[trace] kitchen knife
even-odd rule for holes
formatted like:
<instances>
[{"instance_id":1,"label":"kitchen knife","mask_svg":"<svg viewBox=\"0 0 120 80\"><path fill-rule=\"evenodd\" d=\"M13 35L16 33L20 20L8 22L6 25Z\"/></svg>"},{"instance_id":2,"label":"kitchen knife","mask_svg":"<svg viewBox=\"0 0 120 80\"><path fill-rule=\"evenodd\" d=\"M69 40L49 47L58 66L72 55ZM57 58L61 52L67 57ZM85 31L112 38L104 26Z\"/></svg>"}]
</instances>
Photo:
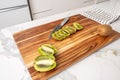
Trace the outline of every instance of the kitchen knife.
<instances>
[{"instance_id":1,"label":"kitchen knife","mask_svg":"<svg viewBox=\"0 0 120 80\"><path fill-rule=\"evenodd\" d=\"M50 32L49 39L53 38L52 37L52 33L53 33L58 30L62 27L68 22L69 18L70 17L66 17L60 24L55 27L51 33Z\"/></svg>"}]
</instances>

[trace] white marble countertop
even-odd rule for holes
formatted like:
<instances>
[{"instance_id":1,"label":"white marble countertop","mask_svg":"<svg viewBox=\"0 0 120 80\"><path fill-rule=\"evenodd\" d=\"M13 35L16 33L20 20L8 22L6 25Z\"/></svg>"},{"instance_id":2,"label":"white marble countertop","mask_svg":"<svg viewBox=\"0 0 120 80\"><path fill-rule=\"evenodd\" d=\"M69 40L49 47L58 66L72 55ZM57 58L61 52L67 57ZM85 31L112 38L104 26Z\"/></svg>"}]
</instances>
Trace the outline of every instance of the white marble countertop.
<instances>
[{"instance_id":1,"label":"white marble countertop","mask_svg":"<svg viewBox=\"0 0 120 80\"><path fill-rule=\"evenodd\" d=\"M119 39L114 42L96 52L92 55L88 57L81 61L55 76L48 80L120 80L120 39ZM47 23L53 21L63 18L67 16L75 15L76 14L80 14L80 13L82 9L77 9L76 10L72 10L64 13L58 14L40 19L33 21L28 22L26 23L20 24L13 26L8 27L0 30L0 80L32 80L25 66L19 51L17 48L12 35L14 33L23 30L39 25ZM120 21L120 20L119 20L112 24L111 25L115 31L120 32L120 27L119 29ZM91 7L92 7L96 6L102 8L106 7L109 5L105 6L110 2L106 2L98 5L88 6ZM85 7L87 8L83 8L83 9L87 9L88 7Z\"/></svg>"}]
</instances>

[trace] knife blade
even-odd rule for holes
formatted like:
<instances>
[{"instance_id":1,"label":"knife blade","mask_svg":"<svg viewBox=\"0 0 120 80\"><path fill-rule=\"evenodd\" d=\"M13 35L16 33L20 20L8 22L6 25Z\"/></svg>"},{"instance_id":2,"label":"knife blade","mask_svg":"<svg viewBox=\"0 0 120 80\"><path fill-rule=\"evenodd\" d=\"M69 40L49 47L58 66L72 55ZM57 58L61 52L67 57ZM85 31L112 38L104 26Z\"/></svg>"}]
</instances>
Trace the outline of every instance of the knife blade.
<instances>
[{"instance_id":1,"label":"knife blade","mask_svg":"<svg viewBox=\"0 0 120 80\"><path fill-rule=\"evenodd\" d=\"M53 29L49 36L49 39L53 38L52 37L52 33L53 33L58 30L62 27L68 22L69 18L70 17L66 17L62 22Z\"/></svg>"}]
</instances>

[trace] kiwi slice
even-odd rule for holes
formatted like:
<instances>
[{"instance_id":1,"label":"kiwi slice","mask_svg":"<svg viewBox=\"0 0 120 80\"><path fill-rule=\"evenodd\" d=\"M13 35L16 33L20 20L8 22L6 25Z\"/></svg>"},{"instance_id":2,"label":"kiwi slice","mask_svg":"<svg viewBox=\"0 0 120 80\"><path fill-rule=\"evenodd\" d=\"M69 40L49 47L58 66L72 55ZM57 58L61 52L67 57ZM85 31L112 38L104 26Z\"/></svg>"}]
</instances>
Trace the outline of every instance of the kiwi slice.
<instances>
[{"instance_id":1,"label":"kiwi slice","mask_svg":"<svg viewBox=\"0 0 120 80\"><path fill-rule=\"evenodd\" d=\"M74 21L73 26L78 30L79 30L83 29L83 25L82 27L79 23L75 22Z\"/></svg>"},{"instance_id":2,"label":"kiwi slice","mask_svg":"<svg viewBox=\"0 0 120 80\"><path fill-rule=\"evenodd\" d=\"M51 70L56 67L55 57L54 56L43 55L36 57L36 59L34 61L34 68L36 71L45 72Z\"/></svg>"},{"instance_id":3,"label":"kiwi slice","mask_svg":"<svg viewBox=\"0 0 120 80\"><path fill-rule=\"evenodd\" d=\"M56 34L54 33L52 33L52 38L58 40L62 40L64 38L56 36Z\"/></svg>"},{"instance_id":4,"label":"kiwi slice","mask_svg":"<svg viewBox=\"0 0 120 80\"><path fill-rule=\"evenodd\" d=\"M65 39L69 34L63 30L61 28L59 31L58 29L59 35L64 36Z\"/></svg>"},{"instance_id":5,"label":"kiwi slice","mask_svg":"<svg viewBox=\"0 0 120 80\"><path fill-rule=\"evenodd\" d=\"M70 35L70 31L65 27L63 27L62 30L64 31L69 35Z\"/></svg>"},{"instance_id":6,"label":"kiwi slice","mask_svg":"<svg viewBox=\"0 0 120 80\"><path fill-rule=\"evenodd\" d=\"M63 40L65 37L66 36L60 35L58 31L57 31L53 33L52 36L54 39L59 40Z\"/></svg>"},{"instance_id":7,"label":"kiwi slice","mask_svg":"<svg viewBox=\"0 0 120 80\"><path fill-rule=\"evenodd\" d=\"M65 29L71 34L73 34L75 31L74 30L69 27L71 26L66 26Z\"/></svg>"},{"instance_id":8,"label":"kiwi slice","mask_svg":"<svg viewBox=\"0 0 120 80\"><path fill-rule=\"evenodd\" d=\"M61 33L62 33L67 37L71 34L67 31L63 29L61 29Z\"/></svg>"},{"instance_id":9,"label":"kiwi slice","mask_svg":"<svg viewBox=\"0 0 120 80\"><path fill-rule=\"evenodd\" d=\"M62 32L61 34L61 29L56 32L56 36L61 37L62 37L62 39L66 38L66 37Z\"/></svg>"},{"instance_id":10,"label":"kiwi slice","mask_svg":"<svg viewBox=\"0 0 120 80\"><path fill-rule=\"evenodd\" d=\"M62 40L65 39L67 37L72 34L75 33L77 30L80 30L84 28L79 23L75 22L73 23L73 26L64 26L63 28L57 31L52 34L52 38L57 40ZM73 26L74 26L74 27Z\"/></svg>"},{"instance_id":11,"label":"kiwi slice","mask_svg":"<svg viewBox=\"0 0 120 80\"><path fill-rule=\"evenodd\" d=\"M58 52L57 51L57 50L53 45L49 44L46 44L42 45L42 46L38 48L38 52L39 51L41 55L52 55Z\"/></svg>"},{"instance_id":12,"label":"kiwi slice","mask_svg":"<svg viewBox=\"0 0 120 80\"><path fill-rule=\"evenodd\" d=\"M73 32L71 33L75 33L76 32L76 28L71 26L67 27Z\"/></svg>"},{"instance_id":13,"label":"kiwi slice","mask_svg":"<svg viewBox=\"0 0 120 80\"><path fill-rule=\"evenodd\" d=\"M69 36L70 34L68 31L61 29L57 31L52 34L52 38L56 39L57 40L62 40Z\"/></svg>"}]
</instances>

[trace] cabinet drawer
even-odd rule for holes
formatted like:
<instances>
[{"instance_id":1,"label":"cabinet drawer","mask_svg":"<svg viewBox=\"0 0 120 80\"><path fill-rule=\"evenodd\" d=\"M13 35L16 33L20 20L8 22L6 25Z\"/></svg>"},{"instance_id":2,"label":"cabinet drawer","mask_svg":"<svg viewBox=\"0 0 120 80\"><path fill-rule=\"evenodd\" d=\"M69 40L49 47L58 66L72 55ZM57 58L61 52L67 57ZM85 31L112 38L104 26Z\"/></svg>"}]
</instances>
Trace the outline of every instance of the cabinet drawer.
<instances>
[{"instance_id":1,"label":"cabinet drawer","mask_svg":"<svg viewBox=\"0 0 120 80\"><path fill-rule=\"evenodd\" d=\"M3 28L8 26L15 25L21 23L26 22L31 20L29 12L28 7L23 8L19 9L6 12L0 13L0 28Z\"/></svg>"},{"instance_id":2,"label":"cabinet drawer","mask_svg":"<svg viewBox=\"0 0 120 80\"><path fill-rule=\"evenodd\" d=\"M27 4L27 0L0 0L0 9L11 7L14 7L15 6Z\"/></svg>"}]
</instances>

